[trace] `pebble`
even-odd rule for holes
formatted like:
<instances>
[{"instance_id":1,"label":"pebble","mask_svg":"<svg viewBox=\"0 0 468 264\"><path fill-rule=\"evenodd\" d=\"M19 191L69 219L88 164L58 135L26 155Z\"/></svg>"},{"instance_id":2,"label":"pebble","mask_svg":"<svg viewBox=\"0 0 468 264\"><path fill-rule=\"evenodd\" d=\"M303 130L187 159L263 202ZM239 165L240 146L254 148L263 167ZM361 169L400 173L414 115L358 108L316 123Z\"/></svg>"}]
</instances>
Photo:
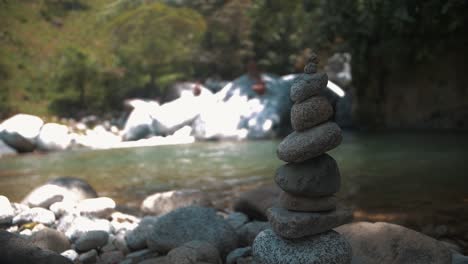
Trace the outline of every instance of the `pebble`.
<instances>
[{"instance_id":1,"label":"pebble","mask_svg":"<svg viewBox=\"0 0 468 264\"><path fill-rule=\"evenodd\" d=\"M31 208L22 212L14 217L12 221L13 224L22 224L32 222L41 223L45 225L52 225L55 221L55 214L52 212L46 209L38 207L34 207L36 208Z\"/></svg>"},{"instance_id":2,"label":"pebble","mask_svg":"<svg viewBox=\"0 0 468 264\"><path fill-rule=\"evenodd\" d=\"M249 246L250 247L238 248L230 252L226 258L226 264L237 264L238 260L238 259L250 256L252 255L252 248Z\"/></svg>"},{"instance_id":3,"label":"pebble","mask_svg":"<svg viewBox=\"0 0 468 264\"><path fill-rule=\"evenodd\" d=\"M287 136L279 145L277 151L278 158L286 162L302 162L306 160L314 158L336 147L341 143L342 137L341 130L337 124L333 122L327 122L323 124L302 132L294 132Z\"/></svg>"},{"instance_id":4,"label":"pebble","mask_svg":"<svg viewBox=\"0 0 468 264\"><path fill-rule=\"evenodd\" d=\"M323 264L327 263L340 264L350 264L352 257L352 248L345 238L334 231L328 231L318 235L307 237L301 239L289 240L284 239L278 236L271 230L267 229L258 235L252 246L254 259L259 263L268 264L288 263L289 264Z\"/></svg>"},{"instance_id":5,"label":"pebble","mask_svg":"<svg viewBox=\"0 0 468 264\"><path fill-rule=\"evenodd\" d=\"M76 261L79 255L75 250L71 249L70 249L68 250L67 250L61 253L61 255L65 257L74 262L75 262L75 259Z\"/></svg>"},{"instance_id":6,"label":"pebble","mask_svg":"<svg viewBox=\"0 0 468 264\"><path fill-rule=\"evenodd\" d=\"M91 250L85 253L79 255L79 262L83 264L93 264L97 262L98 258L98 254L96 250L94 249Z\"/></svg>"},{"instance_id":7,"label":"pebble","mask_svg":"<svg viewBox=\"0 0 468 264\"><path fill-rule=\"evenodd\" d=\"M340 173L336 162L329 154L324 154L300 163L290 163L280 166L277 170L274 178L277 185L284 191L298 196L311 197L329 196L339 191L340 187Z\"/></svg>"},{"instance_id":8,"label":"pebble","mask_svg":"<svg viewBox=\"0 0 468 264\"><path fill-rule=\"evenodd\" d=\"M122 252L118 251L108 251L110 252L105 252L100 255L100 260L99 264L114 264L118 263L124 259L124 256Z\"/></svg>"},{"instance_id":9,"label":"pebble","mask_svg":"<svg viewBox=\"0 0 468 264\"><path fill-rule=\"evenodd\" d=\"M318 95L321 91L325 90L328 82L328 77L326 73L316 73L314 74L303 74L299 76L294 80L290 90L290 97L293 102L299 103L313 96Z\"/></svg>"},{"instance_id":10,"label":"pebble","mask_svg":"<svg viewBox=\"0 0 468 264\"><path fill-rule=\"evenodd\" d=\"M57 227L59 231L63 232L71 241L75 241L77 239L82 235L87 232L92 231L103 231L107 233L112 233L112 227L109 221L105 219L92 219L81 216L77 217L69 217L71 218L63 217L60 220L61 222L58 227Z\"/></svg>"},{"instance_id":11,"label":"pebble","mask_svg":"<svg viewBox=\"0 0 468 264\"><path fill-rule=\"evenodd\" d=\"M230 213L227 217L226 220L234 229L238 229L239 228L249 221L248 216L243 213L239 212L232 212L234 213Z\"/></svg>"},{"instance_id":12,"label":"pebble","mask_svg":"<svg viewBox=\"0 0 468 264\"><path fill-rule=\"evenodd\" d=\"M278 235L287 239L301 238L302 237L318 234L347 223L351 222L352 218L352 211L346 208L338 207L336 210L324 212L298 212L290 211L286 209L278 207L273 207L268 210L268 217L272 228Z\"/></svg>"},{"instance_id":13,"label":"pebble","mask_svg":"<svg viewBox=\"0 0 468 264\"><path fill-rule=\"evenodd\" d=\"M292 195L286 192L282 192L279 197L279 206L286 209L291 211L312 212L328 211L336 209L337 197L333 195L329 196L318 197L312 198Z\"/></svg>"},{"instance_id":14,"label":"pebble","mask_svg":"<svg viewBox=\"0 0 468 264\"><path fill-rule=\"evenodd\" d=\"M3 224L10 224L15 214L14 215L14 210L8 198L0 195L0 225Z\"/></svg>"},{"instance_id":15,"label":"pebble","mask_svg":"<svg viewBox=\"0 0 468 264\"><path fill-rule=\"evenodd\" d=\"M239 246L250 246L253 242L256 236L263 230L271 228L270 223L268 222L257 221L253 221L244 225L235 232L238 234L239 240Z\"/></svg>"},{"instance_id":16,"label":"pebble","mask_svg":"<svg viewBox=\"0 0 468 264\"><path fill-rule=\"evenodd\" d=\"M149 196L142 202L141 209L144 213L158 215L166 214L178 208L194 205L207 207L211 207L211 203L206 193L196 189L184 189L182 190L175 190L164 192L154 194Z\"/></svg>"},{"instance_id":17,"label":"pebble","mask_svg":"<svg viewBox=\"0 0 468 264\"><path fill-rule=\"evenodd\" d=\"M54 251L60 253L70 249L70 243L67 237L62 233L51 228L46 228L39 231L35 232L31 235L30 240L32 243L40 248Z\"/></svg>"},{"instance_id":18,"label":"pebble","mask_svg":"<svg viewBox=\"0 0 468 264\"><path fill-rule=\"evenodd\" d=\"M297 131L303 131L311 128L317 125L325 122L331 118L333 114L333 107L325 97L319 96L314 96L300 103L294 104L291 109L291 124L293 129Z\"/></svg>"},{"instance_id":19,"label":"pebble","mask_svg":"<svg viewBox=\"0 0 468 264\"><path fill-rule=\"evenodd\" d=\"M100 197L98 198L93 198L81 200L77 205L77 209L82 215L98 217L99 218L105 218L109 217L114 210L115 210L116 204L111 198L105 197Z\"/></svg>"},{"instance_id":20,"label":"pebble","mask_svg":"<svg viewBox=\"0 0 468 264\"><path fill-rule=\"evenodd\" d=\"M92 249L97 249L103 246L107 243L109 236L110 235L106 232L102 231L90 231L83 234L76 240L75 245L75 249L79 252L84 252L88 251Z\"/></svg>"}]
</instances>

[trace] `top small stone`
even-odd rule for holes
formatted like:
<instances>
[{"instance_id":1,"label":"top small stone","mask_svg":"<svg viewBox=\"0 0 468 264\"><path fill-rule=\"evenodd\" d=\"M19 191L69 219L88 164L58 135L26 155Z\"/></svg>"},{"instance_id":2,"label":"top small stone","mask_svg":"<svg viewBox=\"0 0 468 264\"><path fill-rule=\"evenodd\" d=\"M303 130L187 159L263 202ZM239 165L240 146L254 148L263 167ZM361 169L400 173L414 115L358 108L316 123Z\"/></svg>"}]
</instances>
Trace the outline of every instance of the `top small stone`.
<instances>
[{"instance_id":1,"label":"top small stone","mask_svg":"<svg viewBox=\"0 0 468 264\"><path fill-rule=\"evenodd\" d=\"M311 63L318 64L319 62L319 60L317 54L313 53L312 53L310 57L308 58L307 63Z\"/></svg>"},{"instance_id":2,"label":"top small stone","mask_svg":"<svg viewBox=\"0 0 468 264\"><path fill-rule=\"evenodd\" d=\"M312 54L308 59L306 64L304 68L304 73L309 74L313 74L317 72L317 66L319 62L318 56L314 53L312 53Z\"/></svg>"}]
</instances>

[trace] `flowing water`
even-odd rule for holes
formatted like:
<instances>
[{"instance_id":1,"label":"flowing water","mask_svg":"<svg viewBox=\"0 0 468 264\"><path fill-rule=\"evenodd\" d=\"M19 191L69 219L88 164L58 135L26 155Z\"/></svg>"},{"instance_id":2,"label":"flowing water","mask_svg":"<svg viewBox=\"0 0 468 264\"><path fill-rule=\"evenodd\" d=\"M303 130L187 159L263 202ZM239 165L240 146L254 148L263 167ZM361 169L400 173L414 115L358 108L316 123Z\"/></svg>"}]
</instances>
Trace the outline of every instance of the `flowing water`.
<instances>
[{"instance_id":1,"label":"flowing water","mask_svg":"<svg viewBox=\"0 0 468 264\"><path fill-rule=\"evenodd\" d=\"M278 141L251 141L247 142L202 142L189 145L167 146L99 151L73 151L45 154L33 154L0 159L0 193L17 202L32 189L50 179L61 176L72 176L86 179L101 195L114 198L118 203L137 208L146 195L159 191L183 188L201 188L228 201L245 187L272 183L275 170L282 162L277 159L275 152ZM405 133L354 133L346 132L342 145L329 153L338 161L342 176L342 188L339 196L349 205L354 207L356 218L377 221L390 221L418 227L447 225L456 227L457 237L468 237L468 198L468 136L464 134L445 133L433 134Z\"/></svg>"}]
</instances>

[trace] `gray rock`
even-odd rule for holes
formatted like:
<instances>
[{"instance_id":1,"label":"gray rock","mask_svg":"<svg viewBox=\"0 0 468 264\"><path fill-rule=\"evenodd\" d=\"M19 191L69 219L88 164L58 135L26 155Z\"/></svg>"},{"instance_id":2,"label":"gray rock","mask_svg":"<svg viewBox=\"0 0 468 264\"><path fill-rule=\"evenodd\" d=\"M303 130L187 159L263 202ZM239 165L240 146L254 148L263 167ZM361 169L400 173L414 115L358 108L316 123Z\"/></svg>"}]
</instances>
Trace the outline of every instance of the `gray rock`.
<instances>
[{"instance_id":1,"label":"gray rock","mask_svg":"<svg viewBox=\"0 0 468 264\"><path fill-rule=\"evenodd\" d=\"M299 131L303 131L311 128L317 125L325 122L331 118L333 114L333 108L326 98L321 96L314 96L300 103L294 104L291 109L291 124L294 130Z\"/></svg>"},{"instance_id":2,"label":"gray rock","mask_svg":"<svg viewBox=\"0 0 468 264\"><path fill-rule=\"evenodd\" d=\"M140 262L137 263L139 264L175 264L171 262L170 262L167 256L160 256L162 257L158 257L146 259ZM126 263L119 263L122 264L128 264Z\"/></svg>"},{"instance_id":3,"label":"gray rock","mask_svg":"<svg viewBox=\"0 0 468 264\"><path fill-rule=\"evenodd\" d=\"M343 235L351 244L353 251L353 258L359 259L361 264L379 263L420 264L447 264L451 263L452 252L440 242L423 234L401 226L393 224L380 222L376 223L362 222L358 222L337 227L336 231Z\"/></svg>"},{"instance_id":4,"label":"gray rock","mask_svg":"<svg viewBox=\"0 0 468 264\"><path fill-rule=\"evenodd\" d=\"M69 249L70 249L70 243L67 237L62 233L51 228L45 228L41 230L33 233L29 239L32 243L40 248L50 250L59 253L61 253Z\"/></svg>"},{"instance_id":5,"label":"gray rock","mask_svg":"<svg viewBox=\"0 0 468 264\"><path fill-rule=\"evenodd\" d=\"M66 258L52 251L48 250L44 250L37 247L33 244L17 235L8 232L0 229L0 263L5 264L31 263L38 264L72 264L72 262Z\"/></svg>"},{"instance_id":6,"label":"gray rock","mask_svg":"<svg viewBox=\"0 0 468 264\"><path fill-rule=\"evenodd\" d=\"M8 198L0 195L0 225L5 224L10 224L14 216L15 216L13 207L12 207L10 202Z\"/></svg>"},{"instance_id":7,"label":"gray rock","mask_svg":"<svg viewBox=\"0 0 468 264\"><path fill-rule=\"evenodd\" d=\"M255 238L261 231L271 228L269 222L253 221L244 225L239 229L236 231L238 235L239 239L239 246L251 246Z\"/></svg>"},{"instance_id":8,"label":"gray rock","mask_svg":"<svg viewBox=\"0 0 468 264\"><path fill-rule=\"evenodd\" d=\"M326 153L315 158L299 163L290 163L280 166L277 170L275 176L275 183L284 191L299 196L312 197L329 196L339 191L340 187L340 173L336 161Z\"/></svg>"},{"instance_id":9,"label":"gray rock","mask_svg":"<svg viewBox=\"0 0 468 264\"><path fill-rule=\"evenodd\" d=\"M75 250L71 249L67 250L61 253L61 255L65 257L73 262L78 259L79 255Z\"/></svg>"},{"instance_id":10,"label":"gray rock","mask_svg":"<svg viewBox=\"0 0 468 264\"><path fill-rule=\"evenodd\" d=\"M94 249L91 250L82 254L80 254L78 259L80 263L85 264L93 264L97 262L98 258L98 254L96 250Z\"/></svg>"},{"instance_id":11,"label":"gray rock","mask_svg":"<svg viewBox=\"0 0 468 264\"><path fill-rule=\"evenodd\" d=\"M226 264L237 264L239 259L247 257L252 255L252 248L249 246L250 247L238 248L229 253L227 257L226 258Z\"/></svg>"},{"instance_id":12,"label":"gray rock","mask_svg":"<svg viewBox=\"0 0 468 264\"><path fill-rule=\"evenodd\" d=\"M146 249L144 250L136 251L127 255L126 257L126 261L129 260L129 263L139 263L144 260L151 259L159 256L160 255L156 252L149 250L150 249Z\"/></svg>"},{"instance_id":13,"label":"gray rock","mask_svg":"<svg viewBox=\"0 0 468 264\"><path fill-rule=\"evenodd\" d=\"M132 250L137 250L142 249L147 247L146 242L147 239L152 230L153 230L157 220L158 220L158 217L151 216L147 216L142 219L137 227L133 230L126 233L125 238L126 243L128 247Z\"/></svg>"},{"instance_id":14,"label":"gray rock","mask_svg":"<svg viewBox=\"0 0 468 264\"><path fill-rule=\"evenodd\" d=\"M76 217L72 216L66 216L61 218L59 223L57 227L57 230L64 233L71 241L75 241L77 239L85 233L92 231L103 231L107 233L111 233L112 227L109 221L104 219L93 219L81 216Z\"/></svg>"},{"instance_id":15,"label":"gray rock","mask_svg":"<svg viewBox=\"0 0 468 264\"><path fill-rule=\"evenodd\" d=\"M191 241L181 246L171 250L167 255L168 260L173 263L182 264L190 264L199 262L203 262L215 264L221 264L222 262L218 251L216 247L207 242L203 241Z\"/></svg>"},{"instance_id":16,"label":"gray rock","mask_svg":"<svg viewBox=\"0 0 468 264\"><path fill-rule=\"evenodd\" d=\"M221 217L217 215L215 210L210 208L197 207L193 206L178 209L172 212L162 216L156 222L150 236L147 241L149 248L159 252L167 252L172 249L194 240L199 240L208 242L218 248L222 256L226 256L231 250L237 247L237 236L233 228Z\"/></svg>"},{"instance_id":17,"label":"gray rock","mask_svg":"<svg viewBox=\"0 0 468 264\"><path fill-rule=\"evenodd\" d=\"M102 264L113 264L120 263L124 258L124 256L122 252L118 251L108 251L110 252L105 252L100 255L100 261L97 263Z\"/></svg>"},{"instance_id":18,"label":"gray rock","mask_svg":"<svg viewBox=\"0 0 468 264\"><path fill-rule=\"evenodd\" d=\"M83 215L91 216L101 218L106 218L110 216L110 215L114 210L116 206L116 204L111 198L105 197L101 197L97 198L93 198L81 200L77 205L77 210Z\"/></svg>"},{"instance_id":19,"label":"gray rock","mask_svg":"<svg viewBox=\"0 0 468 264\"><path fill-rule=\"evenodd\" d=\"M74 201L74 202L89 198L96 198L97 194L95 190L86 182L80 179L68 177L63 177L52 180L30 192L23 200L22 203L33 207L45 207L47 208L55 202L62 201ZM60 196L63 199L59 199Z\"/></svg>"},{"instance_id":20,"label":"gray rock","mask_svg":"<svg viewBox=\"0 0 468 264\"><path fill-rule=\"evenodd\" d=\"M272 229L279 235L288 239L292 239L304 237L321 233L344 224L349 223L352 219L352 211L343 207L339 207L335 210L331 211L317 213L311 212L299 212L289 211L283 208L273 207L268 210L268 216Z\"/></svg>"},{"instance_id":21,"label":"gray rock","mask_svg":"<svg viewBox=\"0 0 468 264\"><path fill-rule=\"evenodd\" d=\"M226 220L234 229L238 229L239 228L243 225L249 221L248 216L243 213L239 212L232 212L234 213L230 213L227 217Z\"/></svg>"},{"instance_id":22,"label":"gray rock","mask_svg":"<svg viewBox=\"0 0 468 264\"><path fill-rule=\"evenodd\" d=\"M36 147L36 139L39 134L40 130L44 123L40 118L35 116L24 114L18 114L4 121L1 125L0 137L6 144L15 149L19 152L29 152L33 151Z\"/></svg>"},{"instance_id":23,"label":"gray rock","mask_svg":"<svg viewBox=\"0 0 468 264\"><path fill-rule=\"evenodd\" d=\"M293 83L290 90L290 96L291 100L297 103L305 100L313 96L318 94L326 88L328 80L327 74L323 73L316 73L314 74L303 74L296 78Z\"/></svg>"},{"instance_id":24,"label":"gray rock","mask_svg":"<svg viewBox=\"0 0 468 264\"><path fill-rule=\"evenodd\" d=\"M292 195L285 192L281 192L279 199L279 206L288 210L292 211L309 212L313 212L328 211L336 209L337 201L337 197L333 195L329 196L318 197L312 198Z\"/></svg>"},{"instance_id":25,"label":"gray rock","mask_svg":"<svg viewBox=\"0 0 468 264\"><path fill-rule=\"evenodd\" d=\"M314 158L338 146L341 142L342 138L341 130L334 122L327 122L303 132L294 132L287 136L279 145L277 151L278 158L287 162L300 162Z\"/></svg>"},{"instance_id":26,"label":"gray rock","mask_svg":"<svg viewBox=\"0 0 468 264\"><path fill-rule=\"evenodd\" d=\"M206 193L199 190L193 189L186 189L182 190L176 190L165 192L160 193L156 193L148 197L142 202L141 209L144 213L159 215L168 213L178 208L185 207L193 205L197 206L210 207L211 203Z\"/></svg>"},{"instance_id":27,"label":"gray rock","mask_svg":"<svg viewBox=\"0 0 468 264\"><path fill-rule=\"evenodd\" d=\"M109 236L108 232L102 231L90 231L83 234L76 240L75 245L75 249L79 252L84 252L88 251L92 249L97 249L103 246L107 243Z\"/></svg>"},{"instance_id":28,"label":"gray rock","mask_svg":"<svg viewBox=\"0 0 468 264\"><path fill-rule=\"evenodd\" d=\"M13 224L17 224L20 225L26 223L32 222L41 223L45 225L52 225L55 221L55 214L52 212L43 208L37 207L35 208L31 208L27 210L22 212L14 217L12 221Z\"/></svg>"},{"instance_id":29,"label":"gray rock","mask_svg":"<svg viewBox=\"0 0 468 264\"><path fill-rule=\"evenodd\" d=\"M329 231L318 235L307 237L301 239L289 240L284 239L278 236L271 230L267 229L258 235L253 244L253 255L255 260L264 264L276 264L280 263L297 264L323 264L327 263L342 264L347 264L351 263L352 251L350 244L346 240L346 239L334 231Z\"/></svg>"},{"instance_id":30,"label":"gray rock","mask_svg":"<svg viewBox=\"0 0 468 264\"><path fill-rule=\"evenodd\" d=\"M269 208L277 204L277 199L279 194L281 190L275 185L266 185L240 194L240 197L234 201L233 207L235 211L241 212L247 215L251 219L262 221L267 221L266 210Z\"/></svg>"}]
</instances>

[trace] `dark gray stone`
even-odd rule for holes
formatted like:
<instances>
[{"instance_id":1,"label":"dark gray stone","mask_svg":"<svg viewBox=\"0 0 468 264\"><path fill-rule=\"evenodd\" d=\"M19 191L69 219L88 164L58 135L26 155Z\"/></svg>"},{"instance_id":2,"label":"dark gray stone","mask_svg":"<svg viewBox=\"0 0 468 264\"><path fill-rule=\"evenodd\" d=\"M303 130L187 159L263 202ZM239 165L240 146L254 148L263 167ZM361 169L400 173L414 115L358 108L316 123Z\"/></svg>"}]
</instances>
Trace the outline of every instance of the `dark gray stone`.
<instances>
[{"instance_id":1,"label":"dark gray stone","mask_svg":"<svg viewBox=\"0 0 468 264\"><path fill-rule=\"evenodd\" d=\"M98 258L98 254L96 250L94 249L91 250L80 255L79 256L78 258L80 263L85 264L94 264L97 262Z\"/></svg>"},{"instance_id":2,"label":"dark gray stone","mask_svg":"<svg viewBox=\"0 0 468 264\"><path fill-rule=\"evenodd\" d=\"M26 240L17 235L8 232L0 229L0 263L5 264L33 263L36 264L73 264L70 260L52 251L48 250L44 250L39 248L29 241Z\"/></svg>"},{"instance_id":3,"label":"dark gray stone","mask_svg":"<svg viewBox=\"0 0 468 264\"><path fill-rule=\"evenodd\" d=\"M297 103L301 102L313 96L318 94L322 91L325 90L328 82L328 77L326 73L317 73L313 74L303 74L298 77L294 80L290 90L290 96L291 100Z\"/></svg>"},{"instance_id":4,"label":"dark gray stone","mask_svg":"<svg viewBox=\"0 0 468 264\"><path fill-rule=\"evenodd\" d=\"M146 241L149 235L154 228L155 223L158 219L158 217L151 216L147 216L142 219L137 227L133 230L128 232L125 236L125 240L128 247L132 250L136 250L143 249L147 247Z\"/></svg>"},{"instance_id":5,"label":"dark gray stone","mask_svg":"<svg viewBox=\"0 0 468 264\"><path fill-rule=\"evenodd\" d=\"M277 151L278 158L286 162L302 162L306 160L314 158L336 147L341 143L342 137L341 129L334 122L327 122L310 129L300 132L294 132L287 136L279 145Z\"/></svg>"},{"instance_id":6,"label":"dark gray stone","mask_svg":"<svg viewBox=\"0 0 468 264\"><path fill-rule=\"evenodd\" d=\"M304 68L304 73L309 74L313 74L317 72L317 64L315 63L307 63Z\"/></svg>"},{"instance_id":7,"label":"dark gray stone","mask_svg":"<svg viewBox=\"0 0 468 264\"><path fill-rule=\"evenodd\" d=\"M251 219L262 221L267 221L266 210L269 208L277 204L277 198L281 190L275 185L268 185L266 186L262 186L246 192L242 193L239 198L235 200L233 206L235 211L241 212L247 215Z\"/></svg>"},{"instance_id":8,"label":"dark gray stone","mask_svg":"<svg viewBox=\"0 0 468 264\"><path fill-rule=\"evenodd\" d=\"M90 231L83 234L76 240L75 245L75 249L79 252L84 252L88 251L92 249L97 249L103 246L107 243L109 236L108 232L102 231Z\"/></svg>"},{"instance_id":9,"label":"dark gray stone","mask_svg":"<svg viewBox=\"0 0 468 264\"><path fill-rule=\"evenodd\" d=\"M239 246L251 246L256 236L262 231L271 227L269 223L270 222L252 221L242 226L240 229L236 230L237 233L239 238Z\"/></svg>"},{"instance_id":10,"label":"dark gray stone","mask_svg":"<svg viewBox=\"0 0 468 264\"><path fill-rule=\"evenodd\" d=\"M239 228L249 221L249 220L248 216L243 213L239 212L232 212L234 213L230 213L227 217L226 220L233 228L237 230Z\"/></svg>"},{"instance_id":11,"label":"dark gray stone","mask_svg":"<svg viewBox=\"0 0 468 264\"><path fill-rule=\"evenodd\" d=\"M252 248L249 246L250 247L238 248L229 253L227 257L226 258L226 264L237 264L238 259L248 257L252 255Z\"/></svg>"},{"instance_id":12,"label":"dark gray stone","mask_svg":"<svg viewBox=\"0 0 468 264\"><path fill-rule=\"evenodd\" d=\"M281 192L279 199L279 206L291 211L311 212L315 212L328 211L336 209L337 197L333 195L329 196L317 197L312 198L292 195L285 192Z\"/></svg>"},{"instance_id":13,"label":"dark gray stone","mask_svg":"<svg viewBox=\"0 0 468 264\"><path fill-rule=\"evenodd\" d=\"M351 263L352 251L350 244L346 240L346 239L334 231L330 231L321 234L300 239L287 240L277 236L272 230L268 229L258 235L253 244L253 253L254 259L260 263L267 264L325 264L347 264Z\"/></svg>"},{"instance_id":14,"label":"dark gray stone","mask_svg":"<svg viewBox=\"0 0 468 264\"><path fill-rule=\"evenodd\" d=\"M315 158L299 163L290 163L280 166L277 170L275 176L275 183L284 191L299 196L310 197L329 196L339 191L340 187L340 173L336 161L326 153Z\"/></svg>"},{"instance_id":15,"label":"dark gray stone","mask_svg":"<svg viewBox=\"0 0 468 264\"><path fill-rule=\"evenodd\" d=\"M317 125L325 122L331 118L333 114L333 107L325 97L319 96L314 96L300 103L297 103L292 106L291 113L291 124L294 130L299 131L303 131L311 128Z\"/></svg>"},{"instance_id":16,"label":"dark gray stone","mask_svg":"<svg viewBox=\"0 0 468 264\"><path fill-rule=\"evenodd\" d=\"M29 240L35 245L43 249L47 249L59 253L61 253L69 249L70 249L70 243L67 237L62 233L53 229L49 228L45 228L41 230L32 234Z\"/></svg>"},{"instance_id":17,"label":"dark gray stone","mask_svg":"<svg viewBox=\"0 0 468 264\"><path fill-rule=\"evenodd\" d=\"M268 210L268 216L272 229L280 236L288 239L292 239L304 237L321 233L344 224L351 222L352 218L352 211L342 207L338 207L336 210L324 212L296 212L277 207L273 207Z\"/></svg>"},{"instance_id":18,"label":"dark gray stone","mask_svg":"<svg viewBox=\"0 0 468 264\"><path fill-rule=\"evenodd\" d=\"M218 251L216 247L207 242L203 241L191 241L177 248L171 250L167 255L168 260L172 263L183 264L190 264L194 263L203 262L214 264L221 264L222 262Z\"/></svg>"},{"instance_id":19,"label":"dark gray stone","mask_svg":"<svg viewBox=\"0 0 468 264\"><path fill-rule=\"evenodd\" d=\"M221 216L217 215L215 209L192 206L190 207L180 208L172 212L162 216L156 222L150 235L147 241L148 247L153 250L164 253L169 251L186 243L195 240L206 241L217 247L222 256L226 256L231 251L238 246L237 236L234 230L228 222L224 220Z\"/></svg>"}]
</instances>

